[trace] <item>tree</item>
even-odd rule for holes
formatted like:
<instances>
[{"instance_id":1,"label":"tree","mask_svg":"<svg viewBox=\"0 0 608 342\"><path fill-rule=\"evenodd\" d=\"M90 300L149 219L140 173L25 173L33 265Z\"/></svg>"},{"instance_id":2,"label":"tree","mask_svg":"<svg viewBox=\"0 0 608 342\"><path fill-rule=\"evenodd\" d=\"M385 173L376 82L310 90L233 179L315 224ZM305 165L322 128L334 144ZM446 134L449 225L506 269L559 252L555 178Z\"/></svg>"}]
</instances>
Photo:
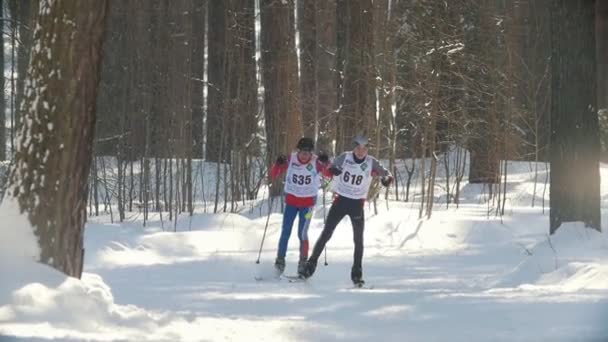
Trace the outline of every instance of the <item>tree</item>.
<instances>
[{"instance_id":1,"label":"tree","mask_svg":"<svg viewBox=\"0 0 608 342\"><path fill-rule=\"evenodd\" d=\"M261 25L262 76L264 88L264 105L266 132L267 142L266 140L268 163L280 154L285 154L291 150L302 135L303 130L302 117L300 106L300 93L297 70L297 59L295 45L295 35L293 1L260 0ZM273 189L273 195L278 195L282 190L276 185Z\"/></svg>"},{"instance_id":2,"label":"tree","mask_svg":"<svg viewBox=\"0 0 608 342\"><path fill-rule=\"evenodd\" d=\"M601 153L601 160L605 162L608 161L608 61L605 57L608 53L608 2L604 1L596 1L596 37L597 77L598 86L597 91L598 112L600 116L600 131Z\"/></svg>"},{"instance_id":3,"label":"tree","mask_svg":"<svg viewBox=\"0 0 608 342\"><path fill-rule=\"evenodd\" d=\"M553 234L563 222L582 221L589 227L601 231L600 202L599 144L598 116L596 106L596 71L594 11L595 4L594 0L555 0L551 6L551 40L552 44L551 57L551 131L550 156L551 170L550 193L550 233Z\"/></svg>"},{"instance_id":4,"label":"tree","mask_svg":"<svg viewBox=\"0 0 608 342\"><path fill-rule=\"evenodd\" d=\"M596 45L597 49L596 53L597 59L597 69L598 90L597 97L599 109L608 109L608 59L604 57L608 55L608 2L604 1L596 1Z\"/></svg>"},{"instance_id":5,"label":"tree","mask_svg":"<svg viewBox=\"0 0 608 342\"><path fill-rule=\"evenodd\" d=\"M235 201L244 199L244 195L250 192L251 188L250 176L251 172L251 161L254 156L259 156L259 149L256 144L257 112L257 86L255 56L255 0L231 0L226 2L227 10L226 35L226 66L227 74L224 94L226 101L224 117L228 119L230 134L227 143L232 154L226 156L230 162L230 193L225 192L226 197L230 196L232 212L236 209Z\"/></svg>"},{"instance_id":6,"label":"tree","mask_svg":"<svg viewBox=\"0 0 608 342\"><path fill-rule=\"evenodd\" d=\"M305 135L311 137L318 135L318 121L317 104L318 100L317 95L318 91L317 86L317 76L316 72L317 60L316 55L317 43L316 39L317 31L316 13L317 0L305 1L299 0L298 5L299 12L298 21L300 60L300 81L303 130Z\"/></svg>"},{"instance_id":7,"label":"tree","mask_svg":"<svg viewBox=\"0 0 608 342\"><path fill-rule=\"evenodd\" d=\"M319 150L330 151L331 143L334 138L335 130L331 123L335 118L337 94L336 78L336 50L336 0L319 0L307 1L299 0L298 4L299 8L298 27L300 38L300 78L302 115L305 135L314 137Z\"/></svg>"},{"instance_id":8,"label":"tree","mask_svg":"<svg viewBox=\"0 0 608 342\"><path fill-rule=\"evenodd\" d=\"M40 2L40 12L34 34L34 44L25 85L24 98L19 110L25 119L21 129L19 142L9 180L9 193L18 200L21 211L27 213L40 247L40 261L46 263L71 276L80 277L84 260L83 236L86 214L87 184L91 160L95 121L95 105L101 60L101 51L108 1L102 0L87 0L79 1L58 0Z\"/></svg>"},{"instance_id":9,"label":"tree","mask_svg":"<svg viewBox=\"0 0 608 342\"><path fill-rule=\"evenodd\" d=\"M373 37L373 8L371 0L362 0L360 1L347 1L343 6L347 8L344 14L337 10L337 16L347 16L346 22L339 22L339 24L346 25L344 41L339 40L339 44L344 44L344 59L343 94L337 124L337 150L349 149L352 137L358 134L364 134L371 135L375 126L376 114L375 75L373 61L374 46Z\"/></svg>"},{"instance_id":10,"label":"tree","mask_svg":"<svg viewBox=\"0 0 608 342\"><path fill-rule=\"evenodd\" d=\"M204 137L203 133L204 105L204 85L203 81L204 77L205 55L204 53L205 43L206 13L207 0L193 0L192 29L192 59L191 63L192 95L192 134L193 156L196 158L203 158L203 145Z\"/></svg>"},{"instance_id":11,"label":"tree","mask_svg":"<svg viewBox=\"0 0 608 342\"><path fill-rule=\"evenodd\" d=\"M227 119L224 114L225 112L226 69L226 19L227 13L225 1L210 1L208 5L208 10L209 14L208 19L208 74L207 97L208 104L207 115L206 136L207 140L206 149L206 159L209 161L223 161L226 155L225 151L225 136L228 132L227 127Z\"/></svg>"},{"instance_id":12,"label":"tree","mask_svg":"<svg viewBox=\"0 0 608 342\"><path fill-rule=\"evenodd\" d=\"M493 54L497 47L495 13L495 0L489 0L475 1L467 0L467 10L464 15L465 21L465 48L471 60L467 65L467 75L469 79L467 86L468 109L473 127L472 134L469 140L470 159L469 178L469 183L484 183L495 184L499 182L500 161L497 148L498 120L494 105L497 100L496 85L493 75L495 70Z\"/></svg>"},{"instance_id":13,"label":"tree","mask_svg":"<svg viewBox=\"0 0 608 342\"><path fill-rule=\"evenodd\" d=\"M6 160L6 119L5 115L6 109L6 105L4 93L5 80L4 73L0 76L0 87L3 91L0 97L0 161ZM0 49L0 65L4 66L4 33L0 37L0 43L3 45ZM0 1L0 18L4 18L4 1Z\"/></svg>"},{"instance_id":14,"label":"tree","mask_svg":"<svg viewBox=\"0 0 608 342\"><path fill-rule=\"evenodd\" d=\"M315 32L316 38L315 53L316 91L315 106L316 122L318 127L317 131L316 142L319 150L331 151L332 141L335 140L335 118L337 110L338 91L337 84L338 76L336 70L336 42L337 38L336 25L336 0L316 0L315 25Z\"/></svg>"}]
</instances>

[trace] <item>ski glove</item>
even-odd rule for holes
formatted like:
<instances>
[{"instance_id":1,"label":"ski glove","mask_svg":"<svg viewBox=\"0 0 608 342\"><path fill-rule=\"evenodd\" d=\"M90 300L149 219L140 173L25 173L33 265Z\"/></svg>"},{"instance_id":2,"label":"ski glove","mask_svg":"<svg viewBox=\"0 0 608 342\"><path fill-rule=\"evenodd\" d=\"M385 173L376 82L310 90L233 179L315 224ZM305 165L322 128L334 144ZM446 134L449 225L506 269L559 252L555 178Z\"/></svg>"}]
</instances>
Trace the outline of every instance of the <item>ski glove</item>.
<instances>
[{"instance_id":1,"label":"ski glove","mask_svg":"<svg viewBox=\"0 0 608 342\"><path fill-rule=\"evenodd\" d=\"M388 187L392 182L393 181L393 177L391 176L381 177L381 183L384 187Z\"/></svg>"},{"instance_id":2,"label":"ski glove","mask_svg":"<svg viewBox=\"0 0 608 342\"><path fill-rule=\"evenodd\" d=\"M318 156L318 160L322 163L327 164L325 163L329 162L329 157L326 153L322 152L320 152Z\"/></svg>"},{"instance_id":3,"label":"ski glove","mask_svg":"<svg viewBox=\"0 0 608 342\"><path fill-rule=\"evenodd\" d=\"M280 166L281 165L285 164L286 162L286 157L284 155L280 155L276 160L276 164Z\"/></svg>"},{"instance_id":4,"label":"ski glove","mask_svg":"<svg viewBox=\"0 0 608 342\"><path fill-rule=\"evenodd\" d=\"M329 168L329 172L333 175L335 176L339 176L342 172L342 170L336 167L333 167L333 166Z\"/></svg>"}]
</instances>

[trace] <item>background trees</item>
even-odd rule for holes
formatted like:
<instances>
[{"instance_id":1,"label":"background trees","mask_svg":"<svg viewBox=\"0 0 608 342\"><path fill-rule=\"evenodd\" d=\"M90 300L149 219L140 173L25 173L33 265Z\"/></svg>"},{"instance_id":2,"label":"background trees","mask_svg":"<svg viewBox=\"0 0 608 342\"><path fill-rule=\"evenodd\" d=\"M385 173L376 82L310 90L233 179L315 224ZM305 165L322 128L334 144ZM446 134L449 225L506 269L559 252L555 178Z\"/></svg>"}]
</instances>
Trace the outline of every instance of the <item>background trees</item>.
<instances>
[{"instance_id":1,"label":"background trees","mask_svg":"<svg viewBox=\"0 0 608 342\"><path fill-rule=\"evenodd\" d=\"M90 139L95 128L91 168L83 158L74 183L57 194L86 193L91 215L107 210L123 221L129 212L160 213L163 223L196 209L235 212L257 197L268 176L267 169L279 154L289 153L302 134L315 137L318 148L336 154L349 149L354 134L367 134L374 143L373 154L387 161L397 176L394 199L419 201L421 215L431 216L435 201L458 204L462 179L481 184L489 206L503 214L509 173L507 160L534 160L535 182L541 182L541 169L551 162L551 233L564 221L581 220L599 230L599 143L606 147L608 120L606 84L606 3L599 1L458 0L454 1L239 0L219 1L193 0L136 0L126 2L112 1L107 15L100 83L96 98L95 126L91 124L91 96L73 96L94 90L92 84L70 83L60 95L65 116L77 109L76 103L86 103L79 123L54 116L23 128L25 134L43 134L36 144L80 153L73 143L57 142L60 134L47 132L52 121L53 132L60 132L62 125L79 128L80 135L66 132L66 138ZM11 160L17 165L35 165L36 153L27 152L15 136L25 118L59 111L33 95L42 89L39 83L26 83L27 70L45 82L55 82L53 70L62 70L62 76L96 72L97 55L74 61L51 51L66 44L81 47L82 28L76 28L74 41L48 40L56 28L42 25L37 37L32 34L36 23L45 23L38 6L47 2L6 0L1 2L4 30L4 65L10 69L2 80L6 96L0 99L0 120L7 124L0 129L0 160ZM106 11L81 22L99 28ZM31 196L38 190L28 187L20 201L31 207ZM39 43L47 44L53 58L44 60ZM84 191L83 169L90 170L89 192ZM11 183L32 181L16 172ZM273 197L281 194L280 183L271 188ZM434 195L438 186L445 190L445 199ZM436 184L437 172L444 174L445 184ZM57 170L75 166L58 161ZM531 206L541 192L535 187ZM78 262L67 267L76 275ZM410 184L416 173L421 183ZM101 46L93 39L92 52ZM77 5L72 5L61 10L74 11ZM86 12L95 6L85 1ZM585 182L574 182L584 174ZM23 111L16 108L24 100ZM43 95L52 96L49 87Z\"/></svg>"}]
</instances>

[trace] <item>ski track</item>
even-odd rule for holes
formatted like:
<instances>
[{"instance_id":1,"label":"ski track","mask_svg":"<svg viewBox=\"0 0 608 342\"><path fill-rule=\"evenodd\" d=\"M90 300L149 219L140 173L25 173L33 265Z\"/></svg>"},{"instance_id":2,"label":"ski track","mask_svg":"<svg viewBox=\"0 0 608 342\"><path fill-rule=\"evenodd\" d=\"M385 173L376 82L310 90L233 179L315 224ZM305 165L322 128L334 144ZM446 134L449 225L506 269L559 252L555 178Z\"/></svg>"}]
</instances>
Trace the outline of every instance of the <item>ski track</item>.
<instances>
[{"instance_id":1,"label":"ski track","mask_svg":"<svg viewBox=\"0 0 608 342\"><path fill-rule=\"evenodd\" d=\"M562 227L555 236L548 238L548 211L542 212L542 186L534 195L530 163L510 163L506 215L497 218L482 187L463 183L460 208L445 209L445 193L440 189L443 180L439 177L432 219L418 220L419 195L412 191L412 203L378 201L378 214L367 204L363 272L366 288L355 288L349 278L353 252L352 229L347 218L341 222L327 246L327 267L323 253L312 279L290 282L286 279L271 279L282 217L278 212L271 213L260 264L255 264L267 217L267 203L259 200L248 203L240 214L197 214L192 217L184 215L174 222L163 221L153 212L143 229L141 213L130 213L125 223L111 224L109 216L91 217L85 231L85 264L83 281L68 278L39 264L13 261L15 249L24 254L22 241L34 239L9 234L0 244L7 253L0 268L12 272L0 285L0 341L183 341L510 341L608 342L608 236L576 226ZM295 223L287 254L285 275L296 274L298 244ZM324 212L319 199L309 233L311 249L321 230ZM602 222L608 222L608 183L602 183ZM608 167L602 163L602 179L608 179ZM18 216L2 217L18 223ZM534 197L538 208L529 208Z\"/></svg>"},{"instance_id":2,"label":"ski track","mask_svg":"<svg viewBox=\"0 0 608 342\"><path fill-rule=\"evenodd\" d=\"M442 341L448 338L452 341L526 341L551 339L555 341L595 340L597 336L608 336L602 322L608 311L608 293L604 291L581 290L574 293L546 288L527 289L523 287L496 289L491 281L514 268L525 258L524 247L543 238L543 234L535 231L525 234L513 228L520 222L507 222L499 226L495 221L476 223L482 214L479 210L465 206L455 219L451 218L454 212L437 210L435 219L425 222L413 220L398 223L370 215L367 224L364 276L366 288L356 289L349 280L352 249L348 220L342 222L328 246L329 264L325 266L322 258L313 277L306 281L296 282L266 278L271 274L278 229L268 235L260 266L255 264L256 248L202 253L196 259L163 264L106 268L95 265L91 271L100 274L113 291L117 303L132 304L147 310L163 312L189 320L199 317L212 317L231 320L258 319L268 322L283 322L286 335L276 336L277 341L287 336L290 340L305 341L333 340L367 341L380 335L382 341ZM297 241L292 235L285 274L295 273ZM438 234L445 240L457 242L432 245L433 234ZM311 230L311 241L315 240L320 232L319 226ZM280 215L273 215L270 226L280 225ZM244 337L235 331L228 339L239 340ZM491 227L490 238L477 236ZM450 226L443 232L436 232L442 226ZM256 276L267 277L261 281L255 281ZM497 241L506 235L512 238ZM308 324L316 329L302 328Z\"/></svg>"}]
</instances>

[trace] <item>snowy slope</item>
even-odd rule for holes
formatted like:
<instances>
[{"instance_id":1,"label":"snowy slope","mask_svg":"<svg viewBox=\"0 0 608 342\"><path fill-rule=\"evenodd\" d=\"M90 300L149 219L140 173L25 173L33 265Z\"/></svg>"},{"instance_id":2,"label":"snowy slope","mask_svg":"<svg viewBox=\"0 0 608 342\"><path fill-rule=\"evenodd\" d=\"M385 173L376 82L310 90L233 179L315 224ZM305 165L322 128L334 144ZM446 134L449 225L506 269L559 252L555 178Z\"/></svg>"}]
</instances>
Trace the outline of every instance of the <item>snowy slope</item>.
<instances>
[{"instance_id":1,"label":"snowy slope","mask_svg":"<svg viewBox=\"0 0 608 342\"><path fill-rule=\"evenodd\" d=\"M349 279L352 254L352 232L347 218L339 225L327 248L328 266L321 261L315 275L304 284L275 280L255 281L254 276L270 276L281 224L281 213L272 213L260 264L255 263L266 220L267 206L238 214L197 214L191 218L183 215L173 227L152 215L145 229L136 215L123 224L111 224L108 216L90 219L86 232L86 262L83 280L70 279L25 257L4 257L0 267L0 341L41 341L54 338L60 341L370 341L608 341L608 290L608 236L572 223L564 226L554 236L548 237L548 216L540 207L530 208L533 175L527 163L515 164L509 185L507 215L501 218L489 211L480 187L463 184L463 202L458 209L437 203L431 220L418 220L418 203L379 201L377 216L366 207L364 277L372 289L353 289ZM309 235L313 244L321 230L323 210L319 203ZM286 274L295 274L297 238L291 237ZM0 230L2 251L9 247L4 239L9 229L3 224ZM33 237L21 236L11 241L14 246Z\"/></svg>"}]
</instances>

